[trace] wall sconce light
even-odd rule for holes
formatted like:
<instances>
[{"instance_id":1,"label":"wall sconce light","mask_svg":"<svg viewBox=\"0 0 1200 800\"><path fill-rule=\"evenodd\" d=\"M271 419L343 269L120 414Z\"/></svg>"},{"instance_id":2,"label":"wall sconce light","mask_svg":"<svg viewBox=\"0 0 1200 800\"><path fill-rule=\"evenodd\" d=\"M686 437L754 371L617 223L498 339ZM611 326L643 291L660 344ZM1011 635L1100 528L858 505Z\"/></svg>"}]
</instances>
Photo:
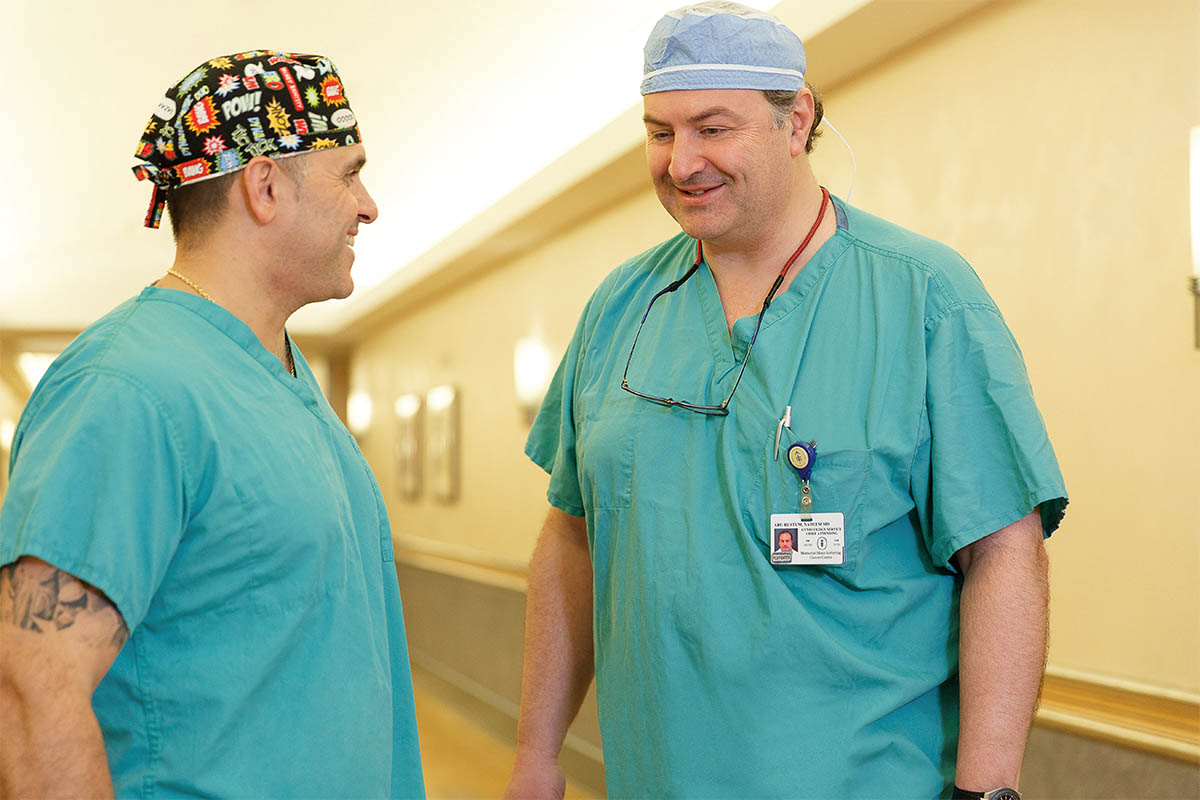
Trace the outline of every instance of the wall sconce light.
<instances>
[{"instance_id":1,"label":"wall sconce light","mask_svg":"<svg viewBox=\"0 0 1200 800\"><path fill-rule=\"evenodd\" d=\"M427 392L425 406L427 474L431 493L434 499L445 502L451 502L457 499L459 490L459 396L455 386L441 385L432 388Z\"/></svg>"},{"instance_id":2,"label":"wall sconce light","mask_svg":"<svg viewBox=\"0 0 1200 800\"><path fill-rule=\"evenodd\" d=\"M19 354L17 358L17 366L28 385L30 392L34 389L53 362L58 357L58 353L48 352L35 352L27 351Z\"/></svg>"},{"instance_id":3,"label":"wall sconce light","mask_svg":"<svg viewBox=\"0 0 1200 800\"><path fill-rule=\"evenodd\" d=\"M364 436L370 427L373 417L373 402L369 393L362 390L357 390L350 393L347 400L347 428L357 437Z\"/></svg>"},{"instance_id":4,"label":"wall sconce light","mask_svg":"<svg viewBox=\"0 0 1200 800\"><path fill-rule=\"evenodd\" d=\"M3 417L0 421L0 501L6 492L8 479L8 460L16 426L12 419Z\"/></svg>"},{"instance_id":5,"label":"wall sconce light","mask_svg":"<svg viewBox=\"0 0 1200 800\"><path fill-rule=\"evenodd\" d=\"M396 466L396 489L403 499L411 501L418 497L421 484L421 442L420 415L422 404L422 396L412 393L399 395L394 404L394 412L396 420L396 438L394 455Z\"/></svg>"},{"instance_id":6,"label":"wall sconce light","mask_svg":"<svg viewBox=\"0 0 1200 800\"><path fill-rule=\"evenodd\" d=\"M0 419L0 451L6 454L11 451L11 447L15 432L15 423L9 418ZM7 464L0 464L0 471L7 472Z\"/></svg>"},{"instance_id":7,"label":"wall sconce light","mask_svg":"<svg viewBox=\"0 0 1200 800\"><path fill-rule=\"evenodd\" d=\"M514 380L518 406L526 423L531 425L539 410L551 377L550 362L550 354L544 343L537 337L527 337L517 341L514 350Z\"/></svg>"}]
</instances>

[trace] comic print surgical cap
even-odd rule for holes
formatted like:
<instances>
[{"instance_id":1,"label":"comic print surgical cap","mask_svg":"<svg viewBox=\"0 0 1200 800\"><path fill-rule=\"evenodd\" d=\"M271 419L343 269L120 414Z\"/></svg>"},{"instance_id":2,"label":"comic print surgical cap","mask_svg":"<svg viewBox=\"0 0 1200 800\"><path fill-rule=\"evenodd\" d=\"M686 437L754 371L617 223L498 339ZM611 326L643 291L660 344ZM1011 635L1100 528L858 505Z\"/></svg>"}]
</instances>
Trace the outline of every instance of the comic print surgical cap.
<instances>
[{"instance_id":1,"label":"comic print surgical cap","mask_svg":"<svg viewBox=\"0 0 1200 800\"><path fill-rule=\"evenodd\" d=\"M256 50L207 60L166 91L144 129L134 156L144 162L132 168L138 180L150 180L154 186L145 226L158 229L168 192L177 187L235 172L259 154L277 158L362 142L355 115L349 106L342 83L332 62L327 57L266 50Z\"/></svg>"}]
</instances>

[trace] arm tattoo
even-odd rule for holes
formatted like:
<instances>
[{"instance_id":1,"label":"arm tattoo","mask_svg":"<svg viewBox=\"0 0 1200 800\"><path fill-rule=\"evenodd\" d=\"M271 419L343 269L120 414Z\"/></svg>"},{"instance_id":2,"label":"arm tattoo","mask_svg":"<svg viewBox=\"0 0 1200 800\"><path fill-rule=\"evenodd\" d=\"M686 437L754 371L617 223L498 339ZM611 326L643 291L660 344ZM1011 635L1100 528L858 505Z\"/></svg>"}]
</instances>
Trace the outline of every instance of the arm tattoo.
<instances>
[{"instance_id":1,"label":"arm tattoo","mask_svg":"<svg viewBox=\"0 0 1200 800\"><path fill-rule=\"evenodd\" d=\"M0 567L0 620L37 633L43 633L53 626L58 632L71 627L84 615L104 616L105 621L111 620L111 625L102 625L99 633L88 634L88 644L99 647L106 646L120 649L128 638L129 631L120 613L112 602L102 593L68 573L52 567L26 561L18 561Z\"/></svg>"}]
</instances>

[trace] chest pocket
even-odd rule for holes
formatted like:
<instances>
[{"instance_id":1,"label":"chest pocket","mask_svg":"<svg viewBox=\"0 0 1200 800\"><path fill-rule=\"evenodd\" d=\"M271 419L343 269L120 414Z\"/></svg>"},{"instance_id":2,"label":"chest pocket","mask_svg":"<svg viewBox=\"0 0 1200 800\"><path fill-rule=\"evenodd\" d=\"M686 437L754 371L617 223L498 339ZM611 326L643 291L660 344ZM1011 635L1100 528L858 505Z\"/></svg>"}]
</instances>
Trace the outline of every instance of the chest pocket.
<instances>
[{"instance_id":1,"label":"chest pocket","mask_svg":"<svg viewBox=\"0 0 1200 800\"><path fill-rule=\"evenodd\" d=\"M810 476L810 486L813 500L812 513L843 513L845 525L845 561L839 565L802 565L780 567L785 570L826 570L838 572L855 570L860 558L867 533L863 523L865 490L870 470L872 450L823 448L818 441L816 461ZM803 439L784 427L779 440L779 456L775 459L775 432L771 431L763 451L763 466L760 482L750 496L757 499L747 504L748 521L764 549L764 557L769 557L770 539L770 518L773 513L801 513L802 484L799 476L786 457L787 448Z\"/></svg>"},{"instance_id":2,"label":"chest pocket","mask_svg":"<svg viewBox=\"0 0 1200 800\"><path fill-rule=\"evenodd\" d=\"M178 589L161 593L169 599L167 613L182 616L238 610L260 614L279 613L318 602L324 597L343 592L351 575L371 556L378 558L378 537L372 529L367 553L356 537L344 470L324 438L327 433L316 423L302 428L261 425L260 429L280 432L276 435L230 437L212 469L212 494L191 521L164 582Z\"/></svg>"},{"instance_id":3,"label":"chest pocket","mask_svg":"<svg viewBox=\"0 0 1200 800\"><path fill-rule=\"evenodd\" d=\"M630 508L635 465L635 444L639 418L648 402L621 390L618 383L609 383L586 388L580 395L579 405L582 417L577 440L577 460L584 506L589 510Z\"/></svg>"}]
</instances>

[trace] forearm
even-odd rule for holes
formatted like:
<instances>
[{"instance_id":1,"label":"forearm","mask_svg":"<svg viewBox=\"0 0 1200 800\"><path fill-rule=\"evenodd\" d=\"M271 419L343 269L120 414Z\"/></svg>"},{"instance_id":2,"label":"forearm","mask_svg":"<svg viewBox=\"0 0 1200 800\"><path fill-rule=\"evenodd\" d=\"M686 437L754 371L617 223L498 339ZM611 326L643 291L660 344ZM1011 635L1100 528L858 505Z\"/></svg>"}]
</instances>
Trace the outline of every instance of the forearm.
<instances>
[{"instance_id":1,"label":"forearm","mask_svg":"<svg viewBox=\"0 0 1200 800\"><path fill-rule=\"evenodd\" d=\"M1033 534L1037 542L1014 548L995 548L975 554L966 573L960 603L960 724L956 784L967 790L988 790L1004 786L1017 788L1026 742L1036 706L1045 664L1048 596L1047 558L1037 528ZM1028 517L1023 522L1027 530L1032 523Z\"/></svg>"},{"instance_id":2,"label":"forearm","mask_svg":"<svg viewBox=\"0 0 1200 800\"><path fill-rule=\"evenodd\" d=\"M527 603L522 693L518 734L518 756L552 760L556 758L570 723L578 711L593 676L592 569L583 520L553 511L546 523L532 559Z\"/></svg>"},{"instance_id":3,"label":"forearm","mask_svg":"<svg viewBox=\"0 0 1200 800\"><path fill-rule=\"evenodd\" d=\"M11 686L0 689L0 798L113 798L113 788L101 731L91 708L72 708L60 703L37 705L24 702Z\"/></svg>"}]
</instances>

